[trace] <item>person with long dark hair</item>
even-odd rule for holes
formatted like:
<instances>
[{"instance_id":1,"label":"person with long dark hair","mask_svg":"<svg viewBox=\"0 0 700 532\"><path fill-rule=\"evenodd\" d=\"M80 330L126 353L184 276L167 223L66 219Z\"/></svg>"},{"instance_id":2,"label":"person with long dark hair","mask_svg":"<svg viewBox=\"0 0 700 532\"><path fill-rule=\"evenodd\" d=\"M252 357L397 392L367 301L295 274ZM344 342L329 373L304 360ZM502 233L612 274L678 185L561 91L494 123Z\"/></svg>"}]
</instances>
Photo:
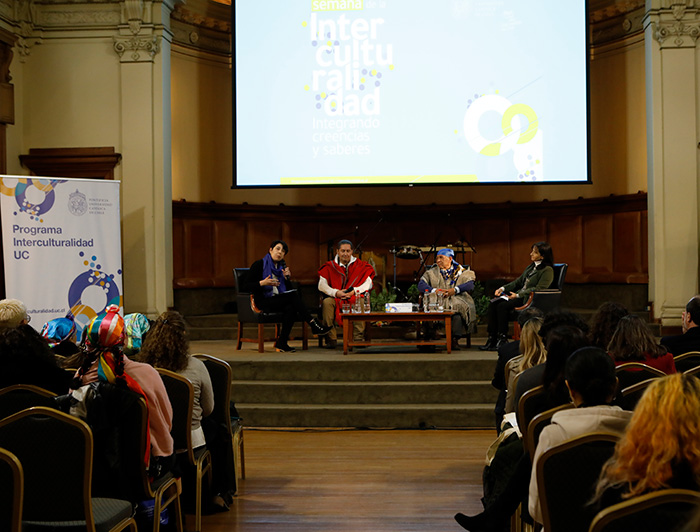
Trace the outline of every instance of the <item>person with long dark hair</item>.
<instances>
[{"instance_id":1,"label":"person with long dark hair","mask_svg":"<svg viewBox=\"0 0 700 532\"><path fill-rule=\"evenodd\" d=\"M530 255L531 263L517 279L497 289L487 311L488 327L488 340L481 350L496 350L508 341L507 335L510 316L514 309L522 305L532 291L549 288L554 278L554 261L551 246L546 242L538 242L532 245Z\"/></svg>"},{"instance_id":2,"label":"person with long dark hair","mask_svg":"<svg viewBox=\"0 0 700 532\"><path fill-rule=\"evenodd\" d=\"M246 291L253 293L255 305L263 311L283 313L283 320L281 329L275 345L275 350L279 352L292 352L296 351L288 343L290 333L295 321L302 319L310 325L313 334L320 335L325 335L329 333L331 328L320 323L311 315L304 305L297 290L292 289L290 281L291 272L284 259L289 250L288 246L284 241L276 240L270 244L269 252L261 259L252 264L244 282Z\"/></svg>"}]
</instances>

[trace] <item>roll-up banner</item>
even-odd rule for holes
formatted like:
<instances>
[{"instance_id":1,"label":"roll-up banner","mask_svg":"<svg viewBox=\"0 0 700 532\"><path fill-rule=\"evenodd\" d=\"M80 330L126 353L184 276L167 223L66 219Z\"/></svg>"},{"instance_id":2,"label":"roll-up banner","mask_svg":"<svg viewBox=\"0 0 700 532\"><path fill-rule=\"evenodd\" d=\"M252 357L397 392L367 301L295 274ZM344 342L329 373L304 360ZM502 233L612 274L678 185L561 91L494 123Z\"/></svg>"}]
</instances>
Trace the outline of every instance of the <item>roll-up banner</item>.
<instances>
[{"instance_id":1,"label":"roll-up banner","mask_svg":"<svg viewBox=\"0 0 700 532\"><path fill-rule=\"evenodd\" d=\"M81 330L110 304L123 305L119 194L120 185L119 181L15 176L0 176L0 205L6 296L24 301L31 319L30 324L38 330L51 319L69 316L75 320L79 339Z\"/></svg>"}]
</instances>

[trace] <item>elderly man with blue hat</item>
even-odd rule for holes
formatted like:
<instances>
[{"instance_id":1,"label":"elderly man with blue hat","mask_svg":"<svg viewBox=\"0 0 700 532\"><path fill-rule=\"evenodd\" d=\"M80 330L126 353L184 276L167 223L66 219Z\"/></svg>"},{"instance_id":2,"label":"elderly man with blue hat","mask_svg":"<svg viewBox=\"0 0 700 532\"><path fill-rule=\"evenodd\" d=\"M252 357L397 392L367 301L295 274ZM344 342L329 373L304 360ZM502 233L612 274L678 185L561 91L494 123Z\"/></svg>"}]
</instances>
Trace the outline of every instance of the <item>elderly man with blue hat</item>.
<instances>
[{"instance_id":1,"label":"elderly man with blue hat","mask_svg":"<svg viewBox=\"0 0 700 532\"><path fill-rule=\"evenodd\" d=\"M428 268L421 278L418 287L419 291L425 295L436 292L442 294L445 299L445 307L455 312L452 318L452 350L459 350L458 340L471 330L476 321L476 311L474 302L469 292L473 290L476 276L472 270L461 265L454 259L454 251L449 248L444 248L437 251L436 262L432 267Z\"/></svg>"}]
</instances>

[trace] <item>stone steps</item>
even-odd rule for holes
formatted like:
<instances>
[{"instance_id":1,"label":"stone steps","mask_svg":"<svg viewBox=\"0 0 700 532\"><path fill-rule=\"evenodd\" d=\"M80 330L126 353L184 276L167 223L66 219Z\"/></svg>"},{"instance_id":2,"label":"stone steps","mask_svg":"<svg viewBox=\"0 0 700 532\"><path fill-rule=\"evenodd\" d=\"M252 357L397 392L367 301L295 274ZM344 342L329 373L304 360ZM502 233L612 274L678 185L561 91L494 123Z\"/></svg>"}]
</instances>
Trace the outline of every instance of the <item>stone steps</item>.
<instances>
[{"instance_id":1,"label":"stone steps","mask_svg":"<svg viewBox=\"0 0 700 532\"><path fill-rule=\"evenodd\" d=\"M280 390L284 389L284 399L286 404L300 404L311 403L317 405L355 404L359 405L424 403L429 404L459 404L486 403L495 399L494 390L489 381L436 381L432 382L416 381L394 382L390 381L376 382L258 381L236 381L232 389L232 396L236 404L274 403L279 400Z\"/></svg>"},{"instance_id":2,"label":"stone steps","mask_svg":"<svg viewBox=\"0 0 700 532\"><path fill-rule=\"evenodd\" d=\"M305 404L283 405L274 403L268 404L261 403L249 404L236 404L247 426L294 427L345 427L390 428L493 428L494 424L493 403L485 404L437 404L367 405L345 404L323 405ZM264 419L266 424L262 425L255 421Z\"/></svg>"}]
</instances>

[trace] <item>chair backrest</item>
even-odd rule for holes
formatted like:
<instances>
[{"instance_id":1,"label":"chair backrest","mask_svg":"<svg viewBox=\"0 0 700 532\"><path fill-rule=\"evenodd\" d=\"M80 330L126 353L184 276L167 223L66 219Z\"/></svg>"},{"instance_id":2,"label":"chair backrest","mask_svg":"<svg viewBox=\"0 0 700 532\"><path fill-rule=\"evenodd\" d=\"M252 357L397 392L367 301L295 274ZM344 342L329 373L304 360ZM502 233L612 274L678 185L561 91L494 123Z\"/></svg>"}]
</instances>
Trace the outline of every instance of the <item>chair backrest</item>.
<instances>
[{"instance_id":1,"label":"chair backrest","mask_svg":"<svg viewBox=\"0 0 700 532\"><path fill-rule=\"evenodd\" d=\"M625 410L633 411L639 401L649 385L655 381L657 377L639 382L621 390L620 394L620 398L616 403Z\"/></svg>"},{"instance_id":2,"label":"chair backrest","mask_svg":"<svg viewBox=\"0 0 700 532\"><path fill-rule=\"evenodd\" d=\"M568 267L568 263L557 263L553 265L554 275L553 280L549 288L552 289L562 290L564 285Z\"/></svg>"},{"instance_id":3,"label":"chair backrest","mask_svg":"<svg viewBox=\"0 0 700 532\"><path fill-rule=\"evenodd\" d=\"M628 362L620 365L616 367L616 373L619 383L618 389L622 390L642 381L653 378L667 376L664 372L640 362Z\"/></svg>"},{"instance_id":4,"label":"chair backrest","mask_svg":"<svg viewBox=\"0 0 700 532\"><path fill-rule=\"evenodd\" d=\"M523 441L525 452L529 453L531 460L534 456L534 455L540 435L544 428L551 423L552 418L555 413L561 410L571 409L575 407L573 403L567 403L545 411L534 416L528 425L526 436Z\"/></svg>"},{"instance_id":5,"label":"chair backrest","mask_svg":"<svg viewBox=\"0 0 700 532\"><path fill-rule=\"evenodd\" d=\"M4 449L0 448L0 530L11 532L21 532L22 526L22 510L24 490L24 483L23 470L18 458L12 453Z\"/></svg>"},{"instance_id":6,"label":"chair backrest","mask_svg":"<svg viewBox=\"0 0 700 532\"><path fill-rule=\"evenodd\" d=\"M678 489L666 489L642 495L609 507L597 514L590 527L590 532L647 531L658 531L671 532L681 530L692 530L684 527L696 512L700 503L700 493L694 491Z\"/></svg>"},{"instance_id":7,"label":"chair backrest","mask_svg":"<svg viewBox=\"0 0 700 532\"><path fill-rule=\"evenodd\" d=\"M249 293L243 289L245 278L248 274L249 268L233 268L233 273L235 281L235 290L236 295L240 294Z\"/></svg>"},{"instance_id":8,"label":"chair backrest","mask_svg":"<svg viewBox=\"0 0 700 532\"><path fill-rule=\"evenodd\" d=\"M619 437L611 434L601 433L592 433L571 439L544 452L537 463L536 476L544 527L549 532L587 532L596 513L590 503L602 466L613 454L615 445Z\"/></svg>"},{"instance_id":9,"label":"chair backrest","mask_svg":"<svg viewBox=\"0 0 700 532\"><path fill-rule=\"evenodd\" d=\"M87 424L79 419L54 409L43 407L33 407L12 415L0 421L0 446L16 455L23 467L25 481L23 519L29 521L86 521L87 530L95 530L90 496L91 469L93 453L92 434Z\"/></svg>"},{"instance_id":10,"label":"chair backrest","mask_svg":"<svg viewBox=\"0 0 700 532\"><path fill-rule=\"evenodd\" d=\"M204 354L195 354L194 356L202 361L207 369L211 380L214 394L214 409L210 416L218 422L226 425L230 429L231 423L230 412L230 408L232 377L232 371L231 367L227 362L212 356Z\"/></svg>"},{"instance_id":11,"label":"chair backrest","mask_svg":"<svg viewBox=\"0 0 700 532\"><path fill-rule=\"evenodd\" d=\"M52 392L34 385L24 384L19 384L0 389L0 420L20 411L35 406L43 406L53 408L57 408L55 400L56 395Z\"/></svg>"},{"instance_id":12,"label":"chair backrest","mask_svg":"<svg viewBox=\"0 0 700 532\"><path fill-rule=\"evenodd\" d=\"M161 368L157 368L165 386L173 411L173 420L171 432L174 442L174 447L176 451L185 451L190 465L195 465L195 460L192 444L191 431L194 401L194 388L191 382L185 377L169 370Z\"/></svg>"},{"instance_id":13,"label":"chair backrest","mask_svg":"<svg viewBox=\"0 0 700 532\"><path fill-rule=\"evenodd\" d=\"M696 351L687 352L674 357L674 364L678 372L685 372L689 370L700 366L700 352Z\"/></svg>"},{"instance_id":14,"label":"chair backrest","mask_svg":"<svg viewBox=\"0 0 700 532\"><path fill-rule=\"evenodd\" d=\"M545 397L545 391L544 386L540 385L529 390L522 395L518 403L516 411L516 417L519 429L523 437L526 438L528 427L533 418L538 414L544 410L543 406Z\"/></svg>"}]
</instances>

